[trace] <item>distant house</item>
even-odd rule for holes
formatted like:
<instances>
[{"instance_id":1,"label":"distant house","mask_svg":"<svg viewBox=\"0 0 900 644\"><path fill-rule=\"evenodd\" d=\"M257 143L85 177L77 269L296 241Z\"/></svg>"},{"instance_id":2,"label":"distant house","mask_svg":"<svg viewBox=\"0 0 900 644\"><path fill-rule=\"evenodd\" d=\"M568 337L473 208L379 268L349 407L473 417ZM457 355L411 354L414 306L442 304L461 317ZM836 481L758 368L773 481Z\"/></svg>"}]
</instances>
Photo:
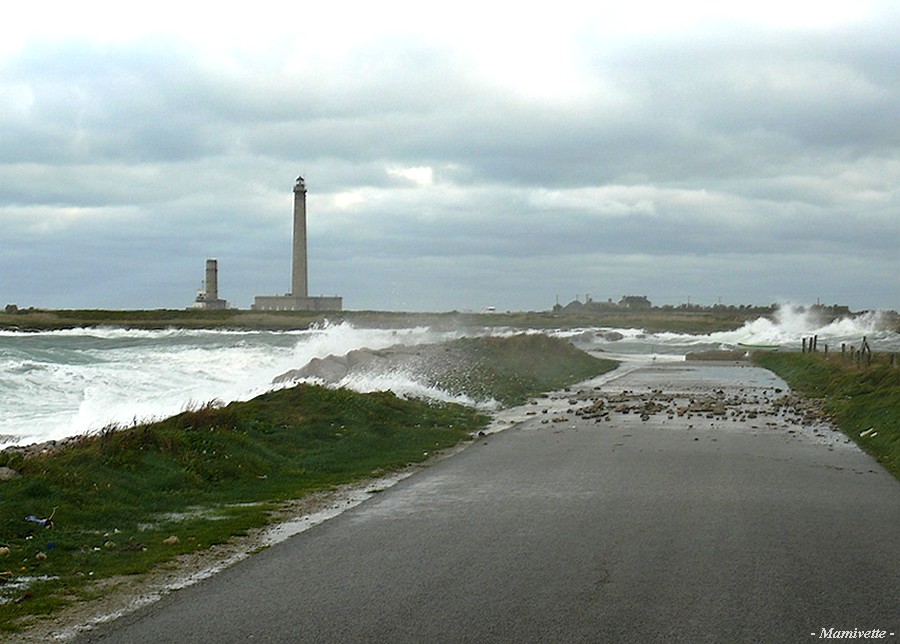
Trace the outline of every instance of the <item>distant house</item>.
<instances>
[{"instance_id":1,"label":"distant house","mask_svg":"<svg viewBox=\"0 0 900 644\"><path fill-rule=\"evenodd\" d=\"M648 309L652 308L652 304L646 296L623 296L618 303L620 307L634 310L637 309Z\"/></svg>"},{"instance_id":2,"label":"distant house","mask_svg":"<svg viewBox=\"0 0 900 644\"><path fill-rule=\"evenodd\" d=\"M570 314L581 313L599 313L613 311L620 307L610 299L603 301L595 301L588 296L583 303L577 298L564 306L561 305L557 302L552 309L554 313Z\"/></svg>"},{"instance_id":3,"label":"distant house","mask_svg":"<svg viewBox=\"0 0 900 644\"><path fill-rule=\"evenodd\" d=\"M584 305L584 309L595 312L601 312L614 310L618 307L612 300L611 298L605 301L595 301L588 297Z\"/></svg>"}]
</instances>

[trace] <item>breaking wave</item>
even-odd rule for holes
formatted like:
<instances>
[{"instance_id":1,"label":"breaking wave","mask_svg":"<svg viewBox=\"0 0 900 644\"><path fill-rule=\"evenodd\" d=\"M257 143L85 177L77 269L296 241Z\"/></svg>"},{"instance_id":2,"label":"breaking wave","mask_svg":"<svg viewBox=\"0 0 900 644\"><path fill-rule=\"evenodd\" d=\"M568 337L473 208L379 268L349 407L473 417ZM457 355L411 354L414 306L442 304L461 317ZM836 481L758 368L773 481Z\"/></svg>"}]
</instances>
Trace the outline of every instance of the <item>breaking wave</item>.
<instances>
[{"instance_id":1,"label":"breaking wave","mask_svg":"<svg viewBox=\"0 0 900 644\"><path fill-rule=\"evenodd\" d=\"M277 332L256 331L77 329L39 333L3 332L0 336L0 445L13 445L59 439L100 429L111 424L122 425L174 415L191 405L216 400L227 402L248 399L273 388L272 378L288 370L331 355L342 355L359 348L380 349L399 344L421 344L451 339L459 335L418 327L394 330L360 329L344 323L324 325L301 331Z\"/></svg>"},{"instance_id":2,"label":"breaking wave","mask_svg":"<svg viewBox=\"0 0 900 644\"><path fill-rule=\"evenodd\" d=\"M273 388L274 377L328 356L344 356L357 349L377 351L396 345L414 346L451 340L467 335L510 335L521 330L506 329L458 331L438 331L425 326L399 329L367 329L343 323L327 324L305 330L278 332L267 331L78 329L38 333L0 332L0 447L59 439L100 429L111 424L123 425L173 415L192 405L218 399L224 402L248 399ZM582 348L599 349L637 361L656 355L662 359L683 359L684 353L711 348L733 348L745 344L768 344L798 350L803 337L814 335L838 348L841 342L858 345L864 335L875 351L900 351L900 334L889 329L879 313L826 321L819 320L812 311L783 306L774 319L756 319L733 331L697 335L647 332L637 329L586 328L573 331L540 331L567 338ZM425 381L414 372L388 365L378 371L350 372L333 384L363 392L389 389L402 396L475 404L467 396L452 395Z\"/></svg>"},{"instance_id":3,"label":"breaking wave","mask_svg":"<svg viewBox=\"0 0 900 644\"><path fill-rule=\"evenodd\" d=\"M831 320L824 319L816 309L785 305L778 309L772 319L761 317L747 322L738 329L707 334L652 333L637 329L600 328L561 333L571 337L576 344L585 348L598 348L609 352L625 354L683 355L689 352L718 349L736 349L746 346L767 346L790 350L800 350L804 338L818 337L820 348L824 343L839 351L841 343L858 347L864 336L875 351L900 351L900 335L887 324L886 314L878 311Z\"/></svg>"}]
</instances>

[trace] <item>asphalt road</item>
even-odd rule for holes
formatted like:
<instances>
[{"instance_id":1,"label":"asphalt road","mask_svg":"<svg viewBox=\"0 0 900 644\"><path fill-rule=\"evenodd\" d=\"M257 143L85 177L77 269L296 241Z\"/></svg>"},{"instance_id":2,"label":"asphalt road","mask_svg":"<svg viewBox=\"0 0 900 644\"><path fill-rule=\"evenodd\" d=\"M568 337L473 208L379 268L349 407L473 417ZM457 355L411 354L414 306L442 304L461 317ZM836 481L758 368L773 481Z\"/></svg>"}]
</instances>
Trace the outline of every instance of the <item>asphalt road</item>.
<instances>
[{"instance_id":1,"label":"asphalt road","mask_svg":"<svg viewBox=\"0 0 900 644\"><path fill-rule=\"evenodd\" d=\"M606 414L587 419L572 412L599 394L593 389L536 407L528 422L477 440L471 447L422 471L339 516L268 549L203 582L174 593L149 607L85 634L79 641L112 643L345 642L791 642L818 641L823 630L883 629L887 643L900 640L900 483L838 434L775 414L773 401L785 386L767 372L748 367L680 364L640 369L601 387ZM727 411L684 411L689 402L703 396L729 402ZM626 407L669 395L668 410L642 415Z\"/></svg>"}]
</instances>

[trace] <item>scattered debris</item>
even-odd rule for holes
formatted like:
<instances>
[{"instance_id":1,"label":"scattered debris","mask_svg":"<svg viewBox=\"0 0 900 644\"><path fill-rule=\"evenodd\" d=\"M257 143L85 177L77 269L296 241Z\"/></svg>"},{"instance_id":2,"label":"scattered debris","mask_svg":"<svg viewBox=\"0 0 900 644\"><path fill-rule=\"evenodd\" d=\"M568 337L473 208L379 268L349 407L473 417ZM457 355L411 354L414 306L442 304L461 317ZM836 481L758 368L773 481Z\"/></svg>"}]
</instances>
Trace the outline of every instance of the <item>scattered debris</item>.
<instances>
[{"instance_id":1,"label":"scattered debris","mask_svg":"<svg viewBox=\"0 0 900 644\"><path fill-rule=\"evenodd\" d=\"M54 507L53 511L49 517L41 519L32 514L25 517L25 521L31 522L48 529L53 529L53 522L52 520L55 513L58 508Z\"/></svg>"},{"instance_id":2,"label":"scattered debris","mask_svg":"<svg viewBox=\"0 0 900 644\"><path fill-rule=\"evenodd\" d=\"M823 431L829 427L829 417L816 402L793 393L785 393L781 387L732 390L719 389L711 392L680 391L667 393L659 389L607 391L601 393L597 387L589 395L571 396L568 403L581 402L582 406L570 408L569 412L587 420L608 421L616 414L625 415L632 414L647 422L656 417L672 420L677 417L686 419L705 418L714 427L723 421L731 423L759 420L770 429L784 428L790 434L796 434L795 427L811 429L818 438L830 439ZM870 429L860 435L869 435Z\"/></svg>"}]
</instances>

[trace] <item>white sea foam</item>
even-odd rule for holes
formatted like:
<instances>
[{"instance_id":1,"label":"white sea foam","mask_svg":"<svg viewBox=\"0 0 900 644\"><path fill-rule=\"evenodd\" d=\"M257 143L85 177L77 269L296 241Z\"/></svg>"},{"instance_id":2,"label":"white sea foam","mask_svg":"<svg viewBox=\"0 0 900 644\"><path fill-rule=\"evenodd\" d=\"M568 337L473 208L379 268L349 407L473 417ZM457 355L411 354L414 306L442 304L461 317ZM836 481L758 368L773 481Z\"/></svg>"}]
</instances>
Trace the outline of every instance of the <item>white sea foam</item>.
<instances>
[{"instance_id":1,"label":"white sea foam","mask_svg":"<svg viewBox=\"0 0 900 644\"><path fill-rule=\"evenodd\" d=\"M98 430L110 424L123 425L178 413L190 405L217 399L227 402L248 399L272 388L272 378L288 370L301 367L314 358L341 355L358 348L380 349L399 344L407 345L436 342L459 336L453 332L436 332L426 327L399 329L361 329L342 322L299 331L279 332L188 330L75 329L42 333L5 333L0 336L0 443L7 445L53 440ZM381 382L351 382L346 385L363 390L392 389L391 375L384 375ZM414 395L416 383L397 376L393 385L404 395ZM442 392L421 387L421 395L434 398L449 398Z\"/></svg>"},{"instance_id":2,"label":"white sea foam","mask_svg":"<svg viewBox=\"0 0 900 644\"><path fill-rule=\"evenodd\" d=\"M245 400L271 389L273 377L304 366L314 358L345 355L356 348L381 349L391 346L439 342L463 336L462 332L435 331L427 327L396 329L365 329L342 323L289 332L250 331L78 329L40 333L0 332L0 445L26 444L81 434L112 424L121 425L178 413L190 405L217 399L222 401ZM734 347L739 343L776 344L798 349L802 337L817 334L822 342L857 344L865 334L874 350L900 351L900 335L884 328L876 313L823 324L804 311L788 310L773 322L763 318L749 322L736 331L699 335L647 333L639 329L595 328L548 332L590 349L602 349L638 359L682 359L685 352L706 348ZM380 373L352 374L338 385L361 391L391 390L399 395L474 404L472 400L420 382L413 374L393 368ZM472 331L469 335L511 335L516 330Z\"/></svg>"},{"instance_id":3,"label":"white sea foam","mask_svg":"<svg viewBox=\"0 0 900 644\"><path fill-rule=\"evenodd\" d=\"M873 312L826 321L816 310L785 305L778 309L772 319L761 317L747 322L736 330L706 334L652 333L637 329L596 328L559 332L560 336L570 338L576 345L622 354L648 354L662 356L711 349L733 349L745 345L772 345L788 350L800 350L804 338L818 336L819 346L827 344L839 351L841 342L858 347L865 336L874 351L900 351L900 335L886 326L883 312Z\"/></svg>"},{"instance_id":4,"label":"white sea foam","mask_svg":"<svg viewBox=\"0 0 900 644\"><path fill-rule=\"evenodd\" d=\"M498 404L494 401L479 403L467 396L450 394L437 387L424 384L416 379L416 375L398 368L390 371L375 373L352 373L342 379L337 386L346 388L363 393L379 391L391 391L402 398L415 398L449 402L486 409L496 408Z\"/></svg>"},{"instance_id":5,"label":"white sea foam","mask_svg":"<svg viewBox=\"0 0 900 644\"><path fill-rule=\"evenodd\" d=\"M882 350L890 351L898 349L898 334L886 328L880 312L872 312L857 316L849 316L826 322L815 309L802 309L790 306L782 306L776 313L773 320L761 318L748 322L735 331L710 334L710 339L723 344L766 344L777 345L787 348L800 348L803 339L818 336L820 341L839 345L842 342L858 346L863 337L867 337L869 342Z\"/></svg>"}]
</instances>

